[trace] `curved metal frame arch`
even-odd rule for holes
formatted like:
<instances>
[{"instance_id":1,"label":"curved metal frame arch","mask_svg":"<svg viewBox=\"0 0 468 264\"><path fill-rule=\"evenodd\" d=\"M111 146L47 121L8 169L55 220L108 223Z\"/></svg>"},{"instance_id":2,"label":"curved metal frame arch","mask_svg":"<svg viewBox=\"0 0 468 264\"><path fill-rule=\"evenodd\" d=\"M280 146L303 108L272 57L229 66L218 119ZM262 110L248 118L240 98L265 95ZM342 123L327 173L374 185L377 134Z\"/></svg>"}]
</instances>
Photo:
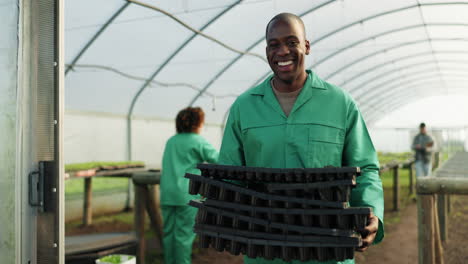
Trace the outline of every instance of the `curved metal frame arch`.
<instances>
[{"instance_id":1,"label":"curved metal frame arch","mask_svg":"<svg viewBox=\"0 0 468 264\"><path fill-rule=\"evenodd\" d=\"M222 75L240 59L245 55L241 54L236 57L215 75L203 88L202 91L197 94L191 101L189 105L192 106L207 89ZM337 0L331 0L312 8L299 15L299 17L302 17L311 13L323 7L336 1ZM263 39L264 41L264 37L262 37L256 41L252 44L246 49L247 52L251 50L257 46Z\"/></svg>"},{"instance_id":2,"label":"curved metal frame arch","mask_svg":"<svg viewBox=\"0 0 468 264\"><path fill-rule=\"evenodd\" d=\"M323 78L325 79L329 79L337 74L350 67L356 65L356 64L365 60L386 52L403 47L407 46L411 46L417 44L423 43L429 41L426 39L421 39L423 40L419 40L401 43L397 45L387 48L382 49L367 55L363 57L361 57L349 63L328 75ZM448 38L434 38L430 39L431 42L436 41L436 42L441 41L453 41L468 42L468 39L462 38L458 39Z\"/></svg>"},{"instance_id":3,"label":"curved metal frame arch","mask_svg":"<svg viewBox=\"0 0 468 264\"><path fill-rule=\"evenodd\" d=\"M419 77L415 79L421 78L420 74L421 75L424 75L423 76L427 74L431 76L436 76L434 75L440 72L437 68L436 70L422 70L414 72L409 73L408 76L411 77L417 76ZM370 97L373 95L371 94L367 94L366 92L372 93L376 93L381 91L382 90L388 90L390 89L384 86L377 85L373 87L375 88L378 87L378 89L366 89L364 93L360 93L365 95L367 95L360 98L363 98ZM396 81L400 80L404 81L408 81L408 79L403 78L399 76L398 77L388 80L388 82L384 82L383 84L385 85L394 83ZM444 75L449 76L466 76L466 74L455 74L455 71L441 71L445 73ZM359 98L360 95L353 95L354 98ZM391 87L400 86L398 85L399 84L390 86ZM468 71L468 67L467 69L463 69L466 71ZM463 72L463 70L459 70L462 72Z\"/></svg>"},{"instance_id":4,"label":"curved metal frame arch","mask_svg":"<svg viewBox=\"0 0 468 264\"><path fill-rule=\"evenodd\" d=\"M390 101L389 99L387 105L386 103L386 108L392 110L383 110L379 108L376 108L376 112L365 115L366 121L372 123L375 119L379 119L395 110L395 105L399 105L399 107L403 105L408 104L416 100L436 95L444 91L438 91L439 88L434 88L429 90L426 89L424 94L421 90L419 90L411 93L407 95L405 93L405 98L400 101L399 96L394 96ZM418 88L422 90L422 87Z\"/></svg>"},{"instance_id":5,"label":"curved metal frame arch","mask_svg":"<svg viewBox=\"0 0 468 264\"><path fill-rule=\"evenodd\" d=\"M375 108L377 103L384 102L388 96L394 94L398 94L402 91L408 92L412 89L420 86L429 87L430 85L439 84L438 80L430 79L418 79L408 85L402 85L397 89L390 89L383 92L376 97L369 101L365 103L360 104L362 113L366 113L371 108ZM458 79L447 79L447 81L452 82L466 82L468 85L468 77L462 76L466 78ZM437 86L450 91L451 87L445 87L442 82L439 82L443 85ZM422 80L422 82L417 82L417 80Z\"/></svg>"},{"instance_id":6,"label":"curved metal frame arch","mask_svg":"<svg viewBox=\"0 0 468 264\"><path fill-rule=\"evenodd\" d=\"M372 125L370 122L374 117L379 116L383 116L389 113L387 112L389 111L385 111L382 109L373 107L372 112L362 113L362 114L368 125ZM421 94L420 91L413 91L408 94L407 98L411 98L413 99L417 97ZM388 107L388 103L386 106ZM396 99L397 97L393 98Z\"/></svg>"},{"instance_id":7,"label":"curved metal frame arch","mask_svg":"<svg viewBox=\"0 0 468 264\"><path fill-rule=\"evenodd\" d=\"M355 97L359 97L361 95L370 91L372 92L380 89L386 85L391 83L396 80L403 79L399 76L396 77L391 79L380 83L375 84L367 89L362 89L367 86L359 86L355 89L351 89L347 91ZM438 54L468 54L468 51L467 51L463 53L458 52L440 53L435 53ZM381 80L380 79L386 76L382 75L379 75L379 78L375 79L373 83L377 80ZM404 69L405 67L403 66L399 68L397 69ZM357 91L362 91L358 94Z\"/></svg>"},{"instance_id":8,"label":"curved metal frame arch","mask_svg":"<svg viewBox=\"0 0 468 264\"><path fill-rule=\"evenodd\" d=\"M312 42L309 44L311 45L315 44L335 34L353 26L364 22L370 20L383 16L390 14L395 13L401 12L413 8L423 6L451 5L468 5L468 2L440 2L438 3L421 3L400 8L384 12L353 22L326 34ZM389 31L379 34L362 41L363 42L370 40L377 37L401 31L419 27L436 26L468 26L468 24L442 23L424 23L422 24L414 25L401 28L396 31ZM341 52L352 47L351 45L355 46L361 43L356 42L338 51ZM254 85L268 76L269 73L267 73L254 83ZM190 105L192 105L197 100L200 95L197 95L192 101ZM322 60L309 67L310 68L314 67L324 61L326 61ZM226 71L224 70L218 73L216 79ZM227 66L226 70L239 59L237 57L228 68ZM215 81L213 80L209 82L209 86L210 85ZM301 17L309 13L305 13L300 15ZM253 45L260 43L261 39ZM204 91L210 87L203 88ZM330 58L336 55L336 53L332 56ZM331 1L326 3L327 4L333 1ZM252 49L255 46L251 46Z\"/></svg>"},{"instance_id":9,"label":"curved metal frame arch","mask_svg":"<svg viewBox=\"0 0 468 264\"><path fill-rule=\"evenodd\" d=\"M339 86L342 87L346 87L348 91L352 91L357 90L358 87L362 87L369 83L371 83L382 78L390 75L396 72L399 72L403 70L406 70L414 68L419 68L423 66L427 66L436 63L432 60L426 60L428 61L424 61L407 65L405 65L401 67L395 68L385 72L379 74L356 85L352 88L350 88L346 86ZM440 60L440 62L452 62L449 60ZM461 63L459 63L463 65L465 64ZM458 68L461 69L465 69L463 68Z\"/></svg>"},{"instance_id":10,"label":"curved metal frame arch","mask_svg":"<svg viewBox=\"0 0 468 264\"><path fill-rule=\"evenodd\" d=\"M421 72L415 73L407 78L403 78L399 77L398 78L394 78L385 83L385 85L379 86L372 90L370 90L366 93L359 95L351 95L360 101L365 102L369 98L375 98L375 96L381 95L381 94L396 88L407 85L409 83L415 82L422 78L429 77L433 77L430 79L436 79L438 71L419 71ZM447 74L444 76L450 76L453 74ZM460 74L461 77L465 75ZM452 75L456 75L455 73Z\"/></svg>"},{"instance_id":11,"label":"curved metal frame arch","mask_svg":"<svg viewBox=\"0 0 468 264\"><path fill-rule=\"evenodd\" d=\"M374 92L374 96L370 95L359 99L360 104L362 107L366 106L367 111L368 106L379 100L383 100L384 97L390 93L398 91L404 89L409 89L408 86L415 84L421 81L424 81L421 83L429 83L428 81L429 79L432 83L441 81L440 82L444 88L446 88L440 78L430 78L435 76L433 73L437 71L429 72L429 75L423 75L413 79L405 80L389 87L382 88L378 91ZM463 75L455 75L458 77L464 77L460 79L468 81L468 77ZM370 100L366 101L365 97L366 98L370 98ZM365 111L363 107L361 111ZM427 76L429 78L423 78ZM445 76L450 76L449 74ZM449 80L451 79L447 79L447 81ZM454 77L456 76L451 76Z\"/></svg>"},{"instance_id":12,"label":"curved metal frame arch","mask_svg":"<svg viewBox=\"0 0 468 264\"><path fill-rule=\"evenodd\" d=\"M365 116L366 123L370 126L374 125L374 123L378 121L386 115L387 115L400 108L410 103L416 99L414 98L425 98L431 96L429 95L423 95L414 93L407 100L401 101L397 101L389 106L389 110L385 112L383 112L379 110L382 114L377 114L366 117Z\"/></svg>"},{"instance_id":13,"label":"curved metal frame arch","mask_svg":"<svg viewBox=\"0 0 468 264\"><path fill-rule=\"evenodd\" d=\"M144 83L137 92L133 98L127 115L127 152L128 150L127 156L128 160L132 160L132 148L131 144L132 132L132 123L131 118L136 103L140 95L153 80L178 53L187 45L199 34L194 33L168 57ZM238 0L238 1L229 6L217 15L208 21L205 25L200 28L200 32L204 30L231 9L243 0Z\"/></svg>"},{"instance_id":14,"label":"curved metal frame arch","mask_svg":"<svg viewBox=\"0 0 468 264\"><path fill-rule=\"evenodd\" d=\"M340 49L332 53L316 62L307 68L311 69L334 57L342 52L366 42L383 36L408 30L422 27L427 28L425 27L446 26L463 26L467 28L468 24L454 23L429 23L425 24L419 24L407 26L379 33L363 39L359 40ZM432 39L426 39L425 42L430 42ZM328 79L328 76L324 78L324 79Z\"/></svg>"},{"instance_id":15,"label":"curved metal frame arch","mask_svg":"<svg viewBox=\"0 0 468 264\"><path fill-rule=\"evenodd\" d=\"M405 96L405 100L399 100L399 97L396 96L391 99L388 103L386 107L390 109L391 110L385 111L380 110L382 109L375 109L377 110L375 114L370 113L372 114L365 115L366 122L371 125L378 120L384 116L407 104L411 103L413 101L417 98L420 99L436 95L438 94L437 89L433 89L435 90L430 90L434 92L435 93L422 93L418 92L410 94L410 96ZM468 94L468 88L466 91L462 91L462 87L454 91L451 91L451 94ZM377 112L381 112L381 114L378 114Z\"/></svg>"},{"instance_id":16,"label":"curved metal frame arch","mask_svg":"<svg viewBox=\"0 0 468 264\"><path fill-rule=\"evenodd\" d=\"M403 99L412 99L406 101L410 102L416 97L412 96L417 96L417 98L421 98L421 97L438 95L443 94L447 94L445 90L445 89L438 87L433 87L421 86L413 87L413 89L417 89L417 90L409 94L409 97L405 92L405 95ZM401 93L399 93L385 101L387 102L385 107L391 107L394 103L395 102L402 101L401 98ZM464 93L468 94L468 90L464 87L457 87L459 86L450 88L450 90L448 94L453 94ZM389 111L384 111L380 108L376 108L378 112L385 114L389 113L387 112ZM405 101L407 100L402 100Z\"/></svg>"},{"instance_id":17,"label":"curved metal frame arch","mask_svg":"<svg viewBox=\"0 0 468 264\"><path fill-rule=\"evenodd\" d=\"M419 98L423 95L427 95L430 91L438 91L438 93L431 93L431 95L445 94L447 90L440 86L417 85L408 87L399 91L386 98L380 103L376 103L368 107L362 112L367 121L370 116L377 115L379 111L383 116L389 112L384 110L395 100L399 100L404 93L404 98L410 98L415 97ZM453 88L449 88L449 92L453 94L455 87L451 87ZM462 88L458 88L462 86L456 86L458 90L464 89Z\"/></svg>"},{"instance_id":18,"label":"curved metal frame arch","mask_svg":"<svg viewBox=\"0 0 468 264\"><path fill-rule=\"evenodd\" d=\"M229 116L230 108L231 108L230 106L224 114L223 119L221 125L221 134L222 136L225 128L225 125Z\"/></svg>"},{"instance_id":19,"label":"curved metal frame arch","mask_svg":"<svg viewBox=\"0 0 468 264\"><path fill-rule=\"evenodd\" d=\"M433 3L420 3L387 11L370 16L367 17L350 23L339 28L324 35L313 42L312 41L311 45L316 43L333 35L353 26L360 24L362 24L367 21L387 15L397 13L408 10L414 8L418 8L422 6L437 6L444 5L442 6L449 5L468 5L468 2L435 2Z\"/></svg>"},{"instance_id":20,"label":"curved metal frame arch","mask_svg":"<svg viewBox=\"0 0 468 264\"><path fill-rule=\"evenodd\" d=\"M85 45L75 57L66 69L65 72L65 76L66 76L76 63L87 50L94 42L105 30L130 4L130 2L127 2L121 6L103 25L93 36Z\"/></svg>"},{"instance_id":21,"label":"curved metal frame arch","mask_svg":"<svg viewBox=\"0 0 468 264\"><path fill-rule=\"evenodd\" d=\"M459 26L468 27L468 24L454 23L433 23L429 24L420 24L408 26L403 27L383 32L371 36L364 39L359 40L349 45L344 47L320 60L307 68L311 69L328 60L341 53L342 52L372 39L386 35L403 31L407 30L421 27L434 26ZM270 70L260 78L253 83L252 87L256 85L261 81L265 79L270 73ZM431 40L425 40L428 42ZM324 80L328 80L325 77Z\"/></svg>"},{"instance_id":22,"label":"curved metal frame arch","mask_svg":"<svg viewBox=\"0 0 468 264\"><path fill-rule=\"evenodd\" d=\"M365 21L377 18L388 14L401 12L402 11L413 8L423 6L451 5L468 5L468 3L464 2L439 2L435 3L427 3L412 5L388 11L371 16L365 18L351 23L337 29L331 32L324 35L313 42L311 42L311 45L315 44L320 41L330 36L346 29L354 25L362 23ZM191 101L190 105L193 105L205 90L206 91L214 82L216 80L230 68L233 64L239 60L242 56L238 56L230 63L219 72L213 79L209 81L208 85L203 88L203 92L199 94ZM268 72L267 74L261 75L263 76L252 85L252 86L256 84L267 76L268 76ZM261 39L249 47L248 51L256 46L263 38ZM327 5L334 1L329 1L317 7L317 9L323 6ZM301 13L300 18L309 13L306 12L302 14Z\"/></svg>"},{"instance_id":23,"label":"curved metal frame arch","mask_svg":"<svg viewBox=\"0 0 468 264\"><path fill-rule=\"evenodd\" d=\"M410 95L417 93L429 91L439 91L444 94L448 94L453 92L462 90L468 92L468 86L465 84L468 79L463 80L451 80L451 82L459 83L461 84L456 84L451 86L447 88L446 87L438 86L437 83L427 82L420 83L412 86L406 87L402 87L402 89L394 90L390 95L386 97L381 99L382 105L378 102L372 105L368 105L368 108L365 110L370 110L370 108L376 109L380 109L388 106L388 102L390 102L399 98L406 98ZM363 110L363 111L364 115L370 113Z\"/></svg>"},{"instance_id":24,"label":"curved metal frame arch","mask_svg":"<svg viewBox=\"0 0 468 264\"><path fill-rule=\"evenodd\" d=\"M338 85L338 86L342 87L351 80L353 80L357 78L359 78L369 73L371 73L378 69L379 69L388 65L394 64L395 62L399 62L404 61L410 59L427 56L428 55L432 55L432 51L427 52L417 53L393 59L391 61L387 61L373 66L365 69L357 73L345 82ZM457 63L461 61L457 60L437 60L440 62L444 61L445 62L452 62ZM356 89L348 91L353 92L358 90L360 89ZM433 63L433 60L429 61ZM463 63L465 63L464 60Z\"/></svg>"}]
</instances>

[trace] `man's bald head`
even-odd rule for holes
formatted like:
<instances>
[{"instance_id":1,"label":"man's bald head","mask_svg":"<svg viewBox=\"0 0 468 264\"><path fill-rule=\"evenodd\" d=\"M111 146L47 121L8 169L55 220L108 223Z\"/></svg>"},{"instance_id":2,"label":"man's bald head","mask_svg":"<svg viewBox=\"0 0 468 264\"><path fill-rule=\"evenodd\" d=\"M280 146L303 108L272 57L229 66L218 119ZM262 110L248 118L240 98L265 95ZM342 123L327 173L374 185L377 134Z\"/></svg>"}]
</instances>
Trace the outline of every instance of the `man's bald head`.
<instances>
[{"instance_id":1,"label":"man's bald head","mask_svg":"<svg viewBox=\"0 0 468 264\"><path fill-rule=\"evenodd\" d=\"M298 23L302 29L303 33L304 39L306 38L305 30L305 26L301 18L298 16L294 14L290 13L280 13L271 19L267 25L266 30L266 37L268 40L268 34L271 26L275 23L280 21L292 24L293 23Z\"/></svg>"}]
</instances>

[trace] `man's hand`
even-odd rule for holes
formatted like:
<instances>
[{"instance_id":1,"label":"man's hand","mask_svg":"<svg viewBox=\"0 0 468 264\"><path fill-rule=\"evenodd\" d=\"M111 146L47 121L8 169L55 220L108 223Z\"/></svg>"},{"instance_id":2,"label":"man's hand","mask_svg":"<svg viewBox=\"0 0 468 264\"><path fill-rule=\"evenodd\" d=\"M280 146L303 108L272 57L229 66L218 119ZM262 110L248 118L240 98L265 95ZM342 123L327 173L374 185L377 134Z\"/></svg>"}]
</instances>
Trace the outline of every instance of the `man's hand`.
<instances>
[{"instance_id":1,"label":"man's hand","mask_svg":"<svg viewBox=\"0 0 468 264\"><path fill-rule=\"evenodd\" d=\"M416 144L415 147L415 149L421 149L421 145L420 144Z\"/></svg>"},{"instance_id":2,"label":"man's hand","mask_svg":"<svg viewBox=\"0 0 468 264\"><path fill-rule=\"evenodd\" d=\"M361 247L356 249L358 251L362 252L366 251L371 244L372 244L375 239L378 230L379 222L378 217L377 217L372 213L371 213L368 218L368 225L363 229L357 231L361 234L362 240L362 245Z\"/></svg>"}]
</instances>

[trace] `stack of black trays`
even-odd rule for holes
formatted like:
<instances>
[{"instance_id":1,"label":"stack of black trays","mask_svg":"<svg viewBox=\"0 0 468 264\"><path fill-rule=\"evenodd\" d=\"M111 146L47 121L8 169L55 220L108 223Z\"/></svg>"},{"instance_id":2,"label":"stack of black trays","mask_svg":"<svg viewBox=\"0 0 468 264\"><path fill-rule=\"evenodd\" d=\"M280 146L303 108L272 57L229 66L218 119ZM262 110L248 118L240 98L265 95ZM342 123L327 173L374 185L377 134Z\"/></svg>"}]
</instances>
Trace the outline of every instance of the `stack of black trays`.
<instances>
[{"instance_id":1,"label":"stack of black trays","mask_svg":"<svg viewBox=\"0 0 468 264\"><path fill-rule=\"evenodd\" d=\"M190 205L199 209L196 220L195 231L199 236L199 241L202 248L212 247L219 251L227 251L235 255L243 254L251 258L261 257L269 260L277 258L287 261L296 260L304 261L313 260L325 261L330 260L341 261L354 258L354 250L361 245L361 236L355 231L366 226L371 208L348 207L351 190L356 184L356 178L360 173L359 168L353 167L336 168L332 167L313 169L283 169L261 168L207 164L199 164L202 175L185 174L190 180L190 194L201 194L204 199L190 201Z\"/></svg>"}]
</instances>

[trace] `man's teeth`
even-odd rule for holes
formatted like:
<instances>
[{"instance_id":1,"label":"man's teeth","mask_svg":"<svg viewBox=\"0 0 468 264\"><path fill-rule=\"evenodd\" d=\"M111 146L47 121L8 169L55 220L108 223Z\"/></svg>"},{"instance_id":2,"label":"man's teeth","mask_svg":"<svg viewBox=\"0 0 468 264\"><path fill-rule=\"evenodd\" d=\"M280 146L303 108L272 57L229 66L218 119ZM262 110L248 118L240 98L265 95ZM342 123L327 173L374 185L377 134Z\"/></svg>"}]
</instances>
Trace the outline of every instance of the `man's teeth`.
<instances>
[{"instance_id":1,"label":"man's teeth","mask_svg":"<svg viewBox=\"0 0 468 264\"><path fill-rule=\"evenodd\" d=\"M293 63L292 61L287 61L283 62L278 62L279 67L280 66L284 66L289 65Z\"/></svg>"}]
</instances>

